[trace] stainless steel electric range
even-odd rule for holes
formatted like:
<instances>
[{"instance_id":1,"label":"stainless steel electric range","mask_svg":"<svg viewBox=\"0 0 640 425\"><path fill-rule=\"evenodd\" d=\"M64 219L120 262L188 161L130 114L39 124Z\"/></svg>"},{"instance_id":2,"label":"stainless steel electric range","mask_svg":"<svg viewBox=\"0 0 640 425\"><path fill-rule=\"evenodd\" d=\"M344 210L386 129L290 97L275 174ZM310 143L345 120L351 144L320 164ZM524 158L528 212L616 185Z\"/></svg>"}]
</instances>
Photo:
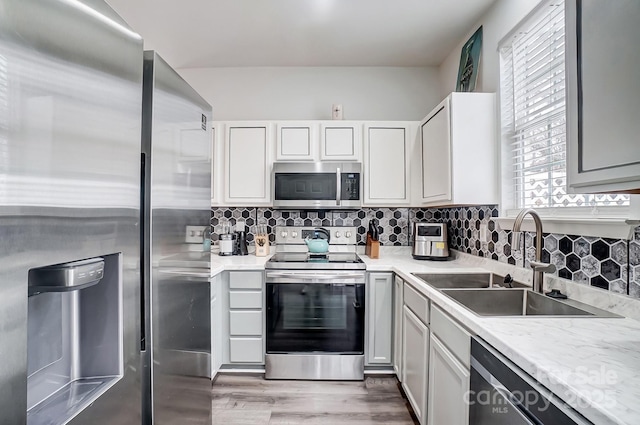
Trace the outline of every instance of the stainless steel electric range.
<instances>
[{"instance_id":1,"label":"stainless steel electric range","mask_svg":"<svg viewBox=\"0 0 640 425\"><path fill-rule=\"evenodd\" d=\"M313 227L276 227L276 253L266 264L267 307L266 318L266 379L277 379L362 380L364 376L365 290L365 265L356 253L356 227L325 227L326 232ZM309 254L304 238L327 238L328 233L329 252L325 254Z\"/></svg>"}]
</instances>

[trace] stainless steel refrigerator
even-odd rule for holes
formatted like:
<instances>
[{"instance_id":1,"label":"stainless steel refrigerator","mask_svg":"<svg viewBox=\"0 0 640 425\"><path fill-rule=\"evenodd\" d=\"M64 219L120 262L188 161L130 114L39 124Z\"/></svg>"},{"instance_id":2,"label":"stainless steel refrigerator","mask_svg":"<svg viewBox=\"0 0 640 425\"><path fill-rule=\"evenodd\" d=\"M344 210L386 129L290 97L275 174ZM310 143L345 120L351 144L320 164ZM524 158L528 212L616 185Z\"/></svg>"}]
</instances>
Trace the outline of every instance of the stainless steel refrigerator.
<instances>
[{"instance_id":1,"label":"stainless steel refrigerator","mask_svg":"<svg viewBox=\"0 0 640 425\"><path fill-rule=\"evenodd\" d=\"M99 424L199 423L210 414L210 371L209 253L196 252L199 244L185 244L185 225L208 226L210 215L210 107L153 53L143 54L143 40L102 0L0 0L0 251L0 425Z\"/></svg>"},{"instance_id":2,"label":"stainless steel refrigerator","mask_svg":"<svg viewBox=\"0 0 640 425\"><path fill-rule=\"evenodd\" d=\"M109 6L101 0L0 0L0 239L0 424L136 424L141 422L142 392L140 342L140 160L143 62L143 42Z\"/></svg>"},{"instance_id":3,"label":"stainless steel refrigerator","mask_svg":"<svg viewBox=\"0 0 640 425\"><path fill-rule=\"evenodd\" d=\"M202 244L202 235L194 237L185 231L187 226L195 226L196 233L210 226L211 206L211 108L156 52L148 51L144 53L144 86L142 146L143 176L143 195L142 226L144 233L142 249L143 281L145 290L144 359L145 381L150 390L145 392L144 424L153 423L157 425L182 423L197 424L211 423L211 342L210 255L209 244Z\"/></svg>"}]
</instances>

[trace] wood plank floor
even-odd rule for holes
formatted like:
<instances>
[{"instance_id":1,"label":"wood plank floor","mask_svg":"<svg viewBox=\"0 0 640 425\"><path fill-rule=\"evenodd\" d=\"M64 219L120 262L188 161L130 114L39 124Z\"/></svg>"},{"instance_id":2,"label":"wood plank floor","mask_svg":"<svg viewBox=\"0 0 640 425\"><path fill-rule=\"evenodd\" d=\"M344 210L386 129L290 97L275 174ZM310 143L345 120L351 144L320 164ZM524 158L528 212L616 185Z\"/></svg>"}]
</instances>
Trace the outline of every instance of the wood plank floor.
<instances>
[{"instance_id":1,"label":"wood plank floor","mask_svg":"<svg viewBox=\"0 0 640 425\"><path fill-rule=\"evenodd\" d=\"M339 425L344 424L354 425L377 424L402 425L416 425L410 413L407 401L402 397L395 378L391 377L368 377L363 381L350 382L342 381L294 381L264 380L262 376L220 375L212 386L212 424L217 425L265 425L270 424Z\"/></svg>"}]
</instances>

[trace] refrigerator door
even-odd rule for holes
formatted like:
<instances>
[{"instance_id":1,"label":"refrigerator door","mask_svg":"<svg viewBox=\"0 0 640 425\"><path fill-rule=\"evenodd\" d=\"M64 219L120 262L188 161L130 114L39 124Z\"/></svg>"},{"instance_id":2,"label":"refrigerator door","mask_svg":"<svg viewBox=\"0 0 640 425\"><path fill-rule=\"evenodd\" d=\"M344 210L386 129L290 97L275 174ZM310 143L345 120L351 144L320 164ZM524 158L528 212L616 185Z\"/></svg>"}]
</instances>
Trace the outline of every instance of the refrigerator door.
<instances>
[{"instance_id":1,"label":"refrigerator door","mask_svg":"<svg viewBox=\"0 0 640 425\"><path fill-rule=\"evenodd\" d=\"M140 149L143 57L142 39L125 24L103 0L0 0L0 235L0 424L133 424L141 422L139 217L140 193ZM102 259L104 276L95 284L62 291L39 287L29 293L29 271L65 265L68 271L81 260Z\"/></svg>"},{"instance_id":2,"label":"refrigerator door","mask_svg":"<svg viewBox=\"0 0 640 425\"><path fill-rule=\"evenodd\" d=\"M185 244L186 226L209 226L211 214L211 107L160 57L154 51L146 51L144 66L143 151L145 165L144 182L144 226L146 235L143 244L144 282L147 302L146 317L145 381L151 386L151 398L146 401L144 422L159 425L189 422L195 424L211 423L211 356L210 251L203 252L203 243L192 246L201 253L186 252L189 246Z\"/></svg>"}]
</instances>

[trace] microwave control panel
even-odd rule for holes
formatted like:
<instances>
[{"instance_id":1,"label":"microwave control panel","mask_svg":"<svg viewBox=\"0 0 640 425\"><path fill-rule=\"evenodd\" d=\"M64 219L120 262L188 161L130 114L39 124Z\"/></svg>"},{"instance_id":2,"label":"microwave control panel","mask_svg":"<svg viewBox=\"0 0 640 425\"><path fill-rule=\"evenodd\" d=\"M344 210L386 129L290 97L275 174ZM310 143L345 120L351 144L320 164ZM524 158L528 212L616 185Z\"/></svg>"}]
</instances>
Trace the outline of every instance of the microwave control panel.
<instances>
[{"instance_id":1,"label":"microwave control panel","mask_svg":"<svg viewBox=\"0 0 640 425\"><path fill-rule=\"evenodd\" d=\"M341 200L354 200L356 201L360 199L360 173L341 173Z\"/></svg>"}]
</instances>

